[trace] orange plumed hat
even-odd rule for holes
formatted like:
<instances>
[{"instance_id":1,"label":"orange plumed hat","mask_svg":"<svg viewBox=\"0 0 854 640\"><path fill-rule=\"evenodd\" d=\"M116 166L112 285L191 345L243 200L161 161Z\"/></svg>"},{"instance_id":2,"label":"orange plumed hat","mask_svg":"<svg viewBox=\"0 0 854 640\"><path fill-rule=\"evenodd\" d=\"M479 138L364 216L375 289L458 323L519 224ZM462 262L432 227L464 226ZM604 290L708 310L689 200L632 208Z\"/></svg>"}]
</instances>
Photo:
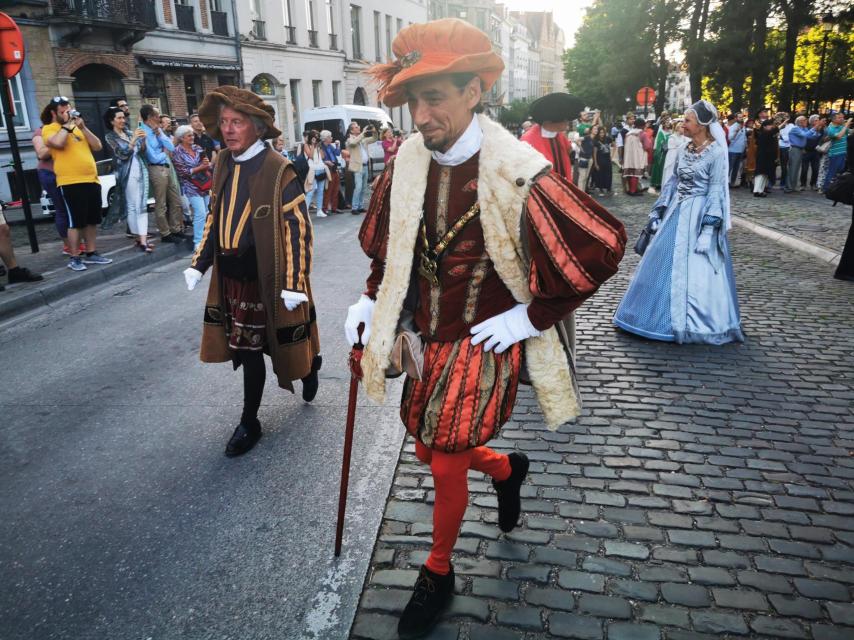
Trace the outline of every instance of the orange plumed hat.
<instances>
[{"instance_id":1,"label":"orange plumed hat","mask_svg":"<svg viewBox=\"0 0 854 640\"><path fill-rule=\"evenodd\" d=\"M494 52L489 36L470 24L457 18L447 18L420 24L413 24L401 30L393 41L392 50L396 59L392 62L374 65L366 72L377 82L379 99L389 107L399 106L407 103L406 84L415 80L433 76L461 73L472 73L480 77L484 91L489 90L500 76L504 68L503 60Z\"/></svg>"}]
</instances>

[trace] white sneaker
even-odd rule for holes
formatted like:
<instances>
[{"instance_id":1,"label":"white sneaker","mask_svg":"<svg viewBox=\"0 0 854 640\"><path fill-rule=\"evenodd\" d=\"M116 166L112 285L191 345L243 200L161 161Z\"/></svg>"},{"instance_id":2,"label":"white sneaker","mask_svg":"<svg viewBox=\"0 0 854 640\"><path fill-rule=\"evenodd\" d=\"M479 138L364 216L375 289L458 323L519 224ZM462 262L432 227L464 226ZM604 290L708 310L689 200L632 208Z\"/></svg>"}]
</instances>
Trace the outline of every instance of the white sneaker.
<instances>
[{"instance_id":1,"label":"white sneaker","mask_svg":"<svg viewBox=\"0 0 854 640\"><path fill-rule=\"evenodd\" d=\"M327 215L324 211L320 210L318 210L316 216L319 218L323 218L327 217Z\"/></svg>"}]
</instances>

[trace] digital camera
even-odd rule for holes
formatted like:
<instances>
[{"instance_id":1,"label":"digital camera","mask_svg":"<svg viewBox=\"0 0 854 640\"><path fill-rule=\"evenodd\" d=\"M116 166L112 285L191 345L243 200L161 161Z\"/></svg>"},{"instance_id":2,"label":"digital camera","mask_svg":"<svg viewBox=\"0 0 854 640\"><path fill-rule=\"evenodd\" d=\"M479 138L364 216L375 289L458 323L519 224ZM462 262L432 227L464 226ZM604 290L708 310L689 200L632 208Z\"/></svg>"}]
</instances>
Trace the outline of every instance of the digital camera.
<instances>
[{"instance_id":1,"label":"digital camera","mask_svg":"<svg viewBox=\"0 0 854 640\"><path fill-rule=\"evenodd\" d=\"M69 113L69 117L71 118L75 118L80 117L81 113L77 110L71 110Z\"/></svg>"}]
</instances>

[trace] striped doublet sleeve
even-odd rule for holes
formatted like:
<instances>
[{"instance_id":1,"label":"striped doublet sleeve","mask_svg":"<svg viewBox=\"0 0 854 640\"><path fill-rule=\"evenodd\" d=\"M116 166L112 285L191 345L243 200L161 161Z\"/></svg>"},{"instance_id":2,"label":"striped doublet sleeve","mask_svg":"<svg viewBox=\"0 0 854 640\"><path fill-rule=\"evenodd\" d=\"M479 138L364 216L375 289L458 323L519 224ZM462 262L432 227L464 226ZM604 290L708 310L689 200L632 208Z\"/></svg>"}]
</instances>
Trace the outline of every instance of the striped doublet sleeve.
<instances>
[{"instance_id":1,"label":"striped doublet sleeve","mask_svg":"<svg viewBox=\"0 0 854 640\"><path fill-rule=\"evenodd\" d=\"M284 222L284 233L283 242L285 249L284 262L285 266L284 281L284 289L306 293L306 283L311 271L313 239L313 231L304 193L297 179L293 179L284 187L282 199L283 204L281 212Z\"/></svg>"},{"instance_id":2,"label":"striped doublet sleeve","mask_svg":"<svg viewBox=\"0 0 854 640\"><path fill-rule=\"evenodd\" d=\"M529 310L529 316L535 327L541 330L547 328L563 318L596 292L602 284L616 273L625 250L627 236L622 223L591 197L561 177L552 172L539 178L532 188L526 206L525 222L531 261L529 272L529 288L535 299Z\"/></svg>"},{"instance_id":3,"label":"striped doublet sleeve","mask_svg":"<svg viewBox=\"0 0 854 640\"><path fill-rule=\"evenodd\" d=\"M365 295L374 300L384 276L385 261L389 230L389 218L390 196L393 173L394 159L392 159L381 175L372 195L369 206L359 233L359 239L362 249L371 259L371 271L366 282Z\"/></svg>"}]
</instances>

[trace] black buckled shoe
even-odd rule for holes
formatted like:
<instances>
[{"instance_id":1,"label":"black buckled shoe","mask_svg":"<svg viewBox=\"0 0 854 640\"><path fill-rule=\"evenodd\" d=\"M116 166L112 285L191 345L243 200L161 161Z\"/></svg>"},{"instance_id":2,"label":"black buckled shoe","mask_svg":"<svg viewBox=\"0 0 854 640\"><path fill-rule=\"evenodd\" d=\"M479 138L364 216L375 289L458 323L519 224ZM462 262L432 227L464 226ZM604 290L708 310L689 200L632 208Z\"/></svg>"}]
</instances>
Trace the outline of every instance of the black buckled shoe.
<instances>
[{"instance_id":1,"label":"black buckled shoe","mask_svg":"<svg viewBox=\"0 0 854 640\"><path fill-rule=\"evenodd\" d=\"M242 421L235 429L233 434L228 443L225 452L226 457L235 457L246 453L252 449L258 441L262 434L260 424L256 419L254 424L246 424Z\"/></svg>"},{"instance_id":2,"label":"black buckled shoe","mask_svg":"<svg viewBox=\"0 0 854 640\"><path fill-rule=\"evenodd\" d=\"M401 640L412 640L424 637L436 624L442 611L450 601L454 593L455 577L452 565L447 575L436 574L422 564L414 589L413 595L402 613L398 626L398 634Z\"/></svg>"},{"instance_id":3,"label":"black buckled shoe","mask_svg":"<svg viewBox=\"0 0 854 640\"><path fill-rule=\"evenodd\" d=\"M307 402L311 402L316 396L319 386L318 372L322 365L322 358L320 355L316 355L313 360L310 374L301 380L303 385L302 398Z\"/></svg>"},{"instance_id":4,"label":"black buckled shoe","mask_svg":"<svg viewBox=\"0 0 854 640\"><path fill-rule=\"evenodd\" d=\"M520 490L529 469L529 460L524 453L515 452L508 455L511 468L511 474L506 480L498 482L493 479L493 485L497 493L498 505L498 514L499 528L506 533L514 529L518 521L521 511L521 505Z\"/></svg>"}]
</instances>

